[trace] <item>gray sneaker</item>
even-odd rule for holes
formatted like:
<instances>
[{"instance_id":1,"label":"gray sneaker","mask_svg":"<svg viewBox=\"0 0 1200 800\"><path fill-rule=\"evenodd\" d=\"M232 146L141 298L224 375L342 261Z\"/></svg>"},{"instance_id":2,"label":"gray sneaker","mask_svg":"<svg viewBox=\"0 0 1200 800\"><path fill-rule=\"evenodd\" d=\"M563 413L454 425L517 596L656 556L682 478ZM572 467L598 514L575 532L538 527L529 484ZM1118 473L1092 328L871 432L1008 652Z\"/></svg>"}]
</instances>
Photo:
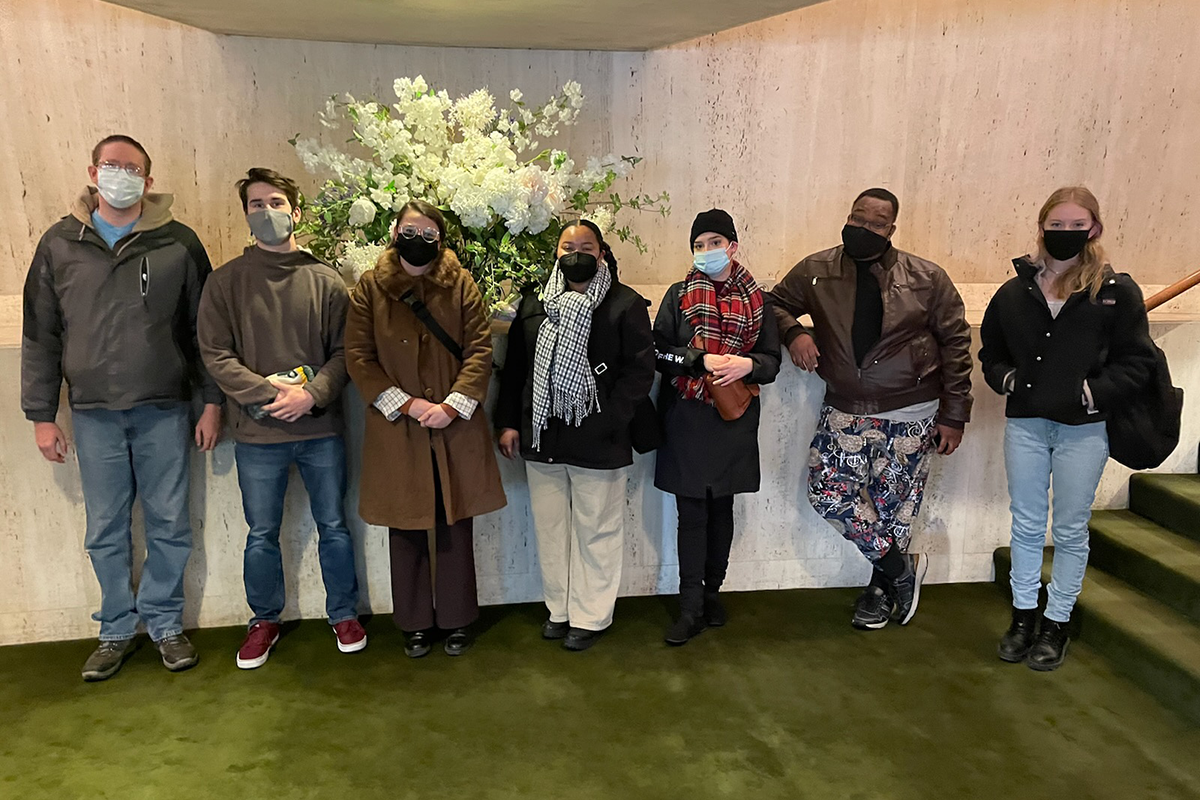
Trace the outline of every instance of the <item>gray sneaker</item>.
<instances>
[{"instance_id":1,"label":"gray sneaker","mask_svg":"<svg viewBox=\"0 0 1200 800\"><path fill-rule=\"evenodd\" d=\"M180 634L158 641L156 645L162 657L163 664L169 671L178 672L191 668L198 663L198 655L194 647L184 635Z\"/></svg>"},{"instance_id":2,"label":"gray sneaker","mask_svg":"<svg viewBox=\"0 0 1200 800\"><path fill-rule=\"evenodd\" d=\"M906 565L904 573L893 582L893 592L900 624L907 625L916 613L919 601L921 586L928 568L928 561L923 555L910 553L904 555Z\"/></svg>"},{"instance_id":3,"label":"gray sneaker","mask_svg":"<svg viewBox=\"0 0 1200 800\"><path fill-rule=\"evenodd\" d=\"M90 655L82 669L82 676L84 680L90 682L106 680L116 674L121 668L125 660L134 652L133 639L118 641L101 641L96 650Z\"/></svg>"},{"instance_id":4,"label":"gray sneaker","mask_svg":"<svg viewBox=\"0 0 1200 800\"><path fill-rule=\"evenodd\" d=\"M864 590L855 603L852 626L861 630L878 630L884 628L890 619L894 609L894 602L891 596L877 585L869 585Z\"/></svg>"}]
</instances>

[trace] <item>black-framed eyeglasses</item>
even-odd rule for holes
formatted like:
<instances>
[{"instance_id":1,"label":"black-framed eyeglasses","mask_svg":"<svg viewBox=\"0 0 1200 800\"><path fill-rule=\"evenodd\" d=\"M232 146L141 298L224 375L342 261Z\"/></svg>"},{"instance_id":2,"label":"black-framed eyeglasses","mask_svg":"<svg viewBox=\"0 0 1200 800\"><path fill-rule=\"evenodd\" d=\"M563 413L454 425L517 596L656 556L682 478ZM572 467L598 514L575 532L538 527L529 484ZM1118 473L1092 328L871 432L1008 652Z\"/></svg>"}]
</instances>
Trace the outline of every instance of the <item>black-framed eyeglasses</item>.
<instances>
[{"instance_id":1,"label":"black-framed eyeglasses","mask_svg":"<svg viewBox=\"0 0 1200 800\"><path fill-rule=\"evenodd\" d=\"M429 243L437 242L440 238L440 231L436 228L430 227L421 229L414 225L406 225L399 228L399 234L407 239L413 239L419 236L425 241Z\"/></svg>"},{"instance_id":2,"label":"black-framed eyeglasses","mask_svg":"<svg viewBox=\"0 0 1200 800\"><path fill-rule=\"evenodd\" d=\"M850 220L853 224L860 227L864 227L880 235L886 235L892 224L885 224L869 221L857 215L852 214Z\"/></svg>"},{"instance_id":3,"label":"black-framed eyeglasses","mask_svg":"<svg viewBox=\"0 0 1200 800\"><path fill-rule=\"evenodd\" d=\"M117 162L105 161L96 165L98 170L109 172L114 172L122 170L128 174L135 177L145 177L145 171L140 165L132 164L121 164Z\"/></svg>"}]
</instances>

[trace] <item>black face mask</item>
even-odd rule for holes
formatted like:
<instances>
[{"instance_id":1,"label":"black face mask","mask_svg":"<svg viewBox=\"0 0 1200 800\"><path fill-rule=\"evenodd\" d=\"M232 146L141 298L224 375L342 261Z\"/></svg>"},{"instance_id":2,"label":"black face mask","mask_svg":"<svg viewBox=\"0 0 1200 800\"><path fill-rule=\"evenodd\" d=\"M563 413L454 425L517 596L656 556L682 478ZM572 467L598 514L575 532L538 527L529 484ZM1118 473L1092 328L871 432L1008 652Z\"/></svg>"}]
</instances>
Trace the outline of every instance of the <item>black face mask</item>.
<instances>
[{"instance_id":1,"label":"black face mask","mask_svg":"<svg viewBox=\"0 0 1200 800\"><path fill-rule=\"evenodd\" d=\"M1053 258L1058 261L1067 261L1080 254L1089 240L1090 230L1043 230L1043 239L1046 251Z\"/></svg>"},{"instance_id":2,"label":"black face mask","mask_svg":"<svg viewBox=\"0 0 1200 800\"><path fill-rule=\"evenodd\" d=\"M598 268L598 262L595 256L581 252L569 252L560 257L558 264L565 279L569 282L578 284L588 282L596 275Z\"/></svg>"},{"instance_id":3,"label":"black face mask","mask_svg":"<svg viewBox=\"0 0 1200 800\"><path fill-rule=\"evenodd\" d=\"M846 224L842 231L842 238L846 255L855 260L863 261L877 258L885 252L891 244L889 239L874 232L867 228Z\"/></svg>"},{"instance_id":4,"label":"black face mask","mask_svg":"<svg viewBox=\"0 0 1200 800\"><path fill-rule=\"evenodd\" d=\"M419 268L428 265L438 254L440 248L438 242L428 242L418 236L410 239L398 234L394 246L400 256L411 266Z\"/></svg>"}]
</instances>

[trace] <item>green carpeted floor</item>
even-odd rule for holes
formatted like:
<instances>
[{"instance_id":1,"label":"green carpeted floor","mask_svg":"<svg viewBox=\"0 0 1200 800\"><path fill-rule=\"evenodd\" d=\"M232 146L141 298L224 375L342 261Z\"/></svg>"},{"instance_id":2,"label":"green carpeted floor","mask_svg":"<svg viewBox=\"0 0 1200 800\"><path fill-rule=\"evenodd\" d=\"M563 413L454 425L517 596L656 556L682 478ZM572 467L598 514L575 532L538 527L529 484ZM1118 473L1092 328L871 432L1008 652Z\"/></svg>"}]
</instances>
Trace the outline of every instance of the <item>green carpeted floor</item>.
<instances>
[{"instance_id":1,"label":"green carpeted floor","mask_svg":"<svg viewBox=\"0 0 1200 800\"><path fill-rule=\"evenodd\" d=\"M91 641L0 648L0 799L97 798L245 799L258 798L844 798L892 800L911 798L1180 798L1200 796L1200 732L1110 671L1084 645L1074 645L1065 668L1047 675L1000 663L992 651L1008 619L1004 596L990 585L928 587L913 625L860 634L847 625L854 590L795 591L729 595L730 624L675 650L660 643L673 601L665 597L621 600L614 629L592 651L575 655L539 639L540 606L485 609L487 629L469 655L451 660L439 650L416 662L403 657L401 635L382 616L368 623L371 645L362 654L340 655L326 625L309 621L289 629L264 669L241 673L232 661L242 630L205 630L193 635L203 661L191 672L171 676L145 645L113 680L87 685L77 675Z\"/></svg>"}]
</instances>

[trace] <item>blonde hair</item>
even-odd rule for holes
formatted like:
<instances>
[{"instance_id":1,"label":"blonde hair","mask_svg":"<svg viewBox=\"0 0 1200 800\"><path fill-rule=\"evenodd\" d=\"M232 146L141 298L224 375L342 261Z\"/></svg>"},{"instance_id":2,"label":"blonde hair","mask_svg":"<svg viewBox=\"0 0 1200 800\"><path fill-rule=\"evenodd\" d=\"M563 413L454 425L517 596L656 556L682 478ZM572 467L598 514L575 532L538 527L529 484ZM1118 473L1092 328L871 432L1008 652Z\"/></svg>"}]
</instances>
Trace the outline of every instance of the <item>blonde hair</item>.
<instances>
[{"instance_id":1,"label":"blonde hair","mask_svg":"<svg viewBox=\"0 0 1200 800\"><path fill-rule=\"evenodd\" d=\"M1051 211L1060 204L1073 203L1085 208L1091 215L1094 223L1101 231L1087 241L1077 263L1056 279L1055 290L1062 297L1087 289L1093 301L1102 286L1108 264L1106 255L1099 239L1103 232L1103 226L1100 215L1098 200L1090 190L1082 186L1073 186L1057 189L1047 200L1039 212L1037 242L1038 262L1044 264L1048 255L1044 243L1043 226Z\"/></svg>"}]
</instances>

